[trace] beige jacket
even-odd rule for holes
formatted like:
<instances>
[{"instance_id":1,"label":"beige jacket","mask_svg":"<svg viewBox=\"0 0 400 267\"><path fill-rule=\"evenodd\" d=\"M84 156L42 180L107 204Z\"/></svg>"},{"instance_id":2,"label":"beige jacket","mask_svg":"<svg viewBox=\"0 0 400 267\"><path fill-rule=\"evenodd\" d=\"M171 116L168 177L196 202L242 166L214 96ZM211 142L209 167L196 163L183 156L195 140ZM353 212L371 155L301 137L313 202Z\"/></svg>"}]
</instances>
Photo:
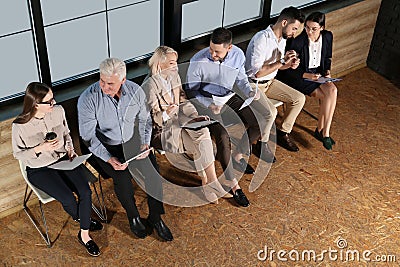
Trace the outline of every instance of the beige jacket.
<instances>
[{"instance_id":1,"label":"beige jacket","mask_svg":"<svg viewBox=\"0 0 400 267\"><path fill-rule=\"evenodd\" d=\"M27 166L34 168L47 166L56 161L65 155L68 149L73 148L72 140L66 119L64 109L60 106L56 105L52 112L46 114L43 119L32 118L31 120L24 124L20 124L12 123L12 142L13 154L15 158L22 161ZM60 144L60 147L53 151L49 151L43 152L38 155L34 152L34 148L44 142L44 138L47 132L51 132L52 131L57 134L57 138Z\"/></svg>"},{"instance_id":2,"label":"beige jacket","mask_svg":"<svg viewBox=\"0 0 400 267\"><path fill-rule=\"evenodd\" d=\"M174 102L171 98L165 87L161 77L158 75L148 77L142 85L142 87L146 94L149 107L153 120L153 138L159 138L161 139L162 149L168 152L175 153L182 153L187 152L184 147L182 136L182 128L179 126L183 125L192 119L198 117L197 109L187 99L185 93L182 88L181 81L178 74L172 78L171 85L174 97ZM167 105L172 103L179 105L179 109L174 113L169 115L170 119L164 122L162 114L167 109ZM157 133L161 132L158 137Z\"/></svg>"}]
</instances>

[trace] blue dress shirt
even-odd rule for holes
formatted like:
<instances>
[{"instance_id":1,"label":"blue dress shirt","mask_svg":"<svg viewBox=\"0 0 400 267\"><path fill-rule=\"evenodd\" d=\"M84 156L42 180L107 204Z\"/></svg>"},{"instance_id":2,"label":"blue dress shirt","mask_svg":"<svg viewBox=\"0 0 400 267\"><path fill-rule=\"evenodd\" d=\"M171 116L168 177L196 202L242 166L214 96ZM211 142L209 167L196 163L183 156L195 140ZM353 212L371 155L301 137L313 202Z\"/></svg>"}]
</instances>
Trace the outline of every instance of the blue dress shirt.
<instances>
[{"instance_id":1,"label":"blue dress shirt","mask_svg":"<svg viewBox=\"0 0 400 267\"><path fill-rule=\"evenodd\" d=\"M191 58L187 76L187 85L185 89L189 97L196 97L200 103L207 107L213 102L212 95L219 96L225 96L232 92L232 89L235 83L244 94L247 97L252 90L245 72L245 57L243 51L234 44L226 56L223 61L214 61L212 58L208 47L201 50Z\"/></svg>"},{"instance_id":2,"label":"blue dress shirt","mask_svg":"<svg viewBox=\"0 0 400 267\"><path fill-rule=\"evenodd\" d=\"M121 94L118 101L103 92L98 81L86 89L81 95L78 100L78 118L80 135L84 141L89 142L89 149L92 153L106 162L113 156L106 149L103 144L114 145L122 144L128 141L133 137L136 119L137 121L139 136L141 144L149 144L151 136L151 118L146 103L146 98L145 94L140 86L133 82L127 80L121 87Z\"/></svg>"}]
</instances>

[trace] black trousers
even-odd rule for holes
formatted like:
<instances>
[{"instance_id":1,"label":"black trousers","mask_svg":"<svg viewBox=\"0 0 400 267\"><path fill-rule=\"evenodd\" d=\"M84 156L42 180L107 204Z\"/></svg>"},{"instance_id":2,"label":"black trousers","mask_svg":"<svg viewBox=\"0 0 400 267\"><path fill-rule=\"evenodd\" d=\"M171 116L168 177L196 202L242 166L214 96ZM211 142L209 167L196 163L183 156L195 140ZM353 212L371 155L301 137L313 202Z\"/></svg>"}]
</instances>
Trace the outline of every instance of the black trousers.
<instances>
[{"instance_id":1,"label":"black trousers","mask_svg":"<svg viewBox=\"0 0 400 267\"><path fill-rule=\"evenodd\" d=\"M88 182L83 171L82 166L79 166L72 170L57 170L46 167L34 168L27 167L26 169L28 178L32 185L33 185L57 200L61 203L65 211L75 220L80 219L80 228L84 230L88 230L90 226L91 204L92 206L91 191ZM78 203L73 193L74 191L78 197Z\"/></svg>"},{"instance_id":2,"label":"black trousers","mask_svg":"<svg viewBox=\"0 0 400 267\"><path fill-rule=\"evenodd\" d=\"M197 101L192 99L200 115L206 115L215 120L219 121L220 123L211 125L208 127L211 135L216 142L217 152L216 157L218 161L220 161L222 168L224 169L225 175L228 180L232 180L234 176L233 175L232 165L228 165L231 159L231 146L229 134L224 127L224 114L226 121L226 116L229 116L229 110L235 112L246 127L247 128L247 132L243 134L237 146L237 151L244 154L249 154L250 150L250 145L258 140L261 134L259 125L255 116L249 106L239 110L244 101L236 94L230 98L226 104L230 108L224 107L219 114L215 114L209 109Z\"/></svg>"},{"instance_id":3,"label":"black trousers","mask_svg":"<svg viewBox=\"0 0 400 267\"><path fill-rule=\"evenodd\" d=\"M128 219L131 222L134 217L138 217L139 213L135 201L133 184L131 180L133 177L130 170L138 170L142 175L135 175L135 180L139 183L143 184L144 183L148 199L147 198L149 209L149 220L156 221L160 220L160 215L165 213L163 203L157 199L162 199L162 182L158 173L159 169L154 154L150 152L149 156L144 159L131 161L128 168L124 170L116 170L108 163L93 155L94 158L106 174L113 179L114 189L118 199L123 207L126 211ZM109 152L109 153L123 162L125 161L124 149L122 145L111 145L103 144ZM136 151L129 151L134 155L138 154L138 150Z\"/></svg>"}]
</instances>

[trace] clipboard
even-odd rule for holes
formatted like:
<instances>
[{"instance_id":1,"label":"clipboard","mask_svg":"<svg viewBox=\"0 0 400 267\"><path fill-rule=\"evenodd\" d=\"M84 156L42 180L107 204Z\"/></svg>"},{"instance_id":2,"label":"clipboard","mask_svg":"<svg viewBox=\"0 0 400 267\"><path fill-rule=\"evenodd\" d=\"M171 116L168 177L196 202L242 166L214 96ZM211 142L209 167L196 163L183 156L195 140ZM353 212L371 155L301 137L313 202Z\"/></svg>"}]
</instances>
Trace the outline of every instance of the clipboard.
<instances>
[{"instance_id":1,"label":"clipboard","mask_svg":"<svg viewBox=\"0 0 400 267\"><path fill-rule=\"evenodd\" d=\"M72 161L68 160L65 160L57 162L48 166L48 168L60 170L71 170L77 167L90 157L93 154L91 153L84 155L75 157Z\"/></svg>"},{"instance_id":2,"label":"clipboard","mask_svg":"<svg viewBox=\"0 0 400 267\"><path fill-rule=\"evenodd\" d=\"M131 161L135 160L142 155L153 150L153 147L150 147L150 148L141 152L135 156L125 161L123 164L131 162Z\"/></svg>"},{"instance_id":3,"label":"clipboard","mask_svg":"<svg viewBox=\"0 0 400 267\"><path fill-rule=\"evenodd\" d=\"M213 124L217 123L219 121L213 120L203 120L205 121L200 121L196 122L188 123L182 126L180 127L184 129L197 130L206 127Z\"/></svg>"},{"instance_id":4,"label":"clipboard","mask_svg":"<svg viewBox=\"0 0 400 267\"><path fill-rule=\"evenodd\" d=\"M314 82L322 84L324 83L331 82L341 81L343 79L338 78L322 77L321 77L316 80L306 79L304 80Z\"/></svg>"}]
</instances>

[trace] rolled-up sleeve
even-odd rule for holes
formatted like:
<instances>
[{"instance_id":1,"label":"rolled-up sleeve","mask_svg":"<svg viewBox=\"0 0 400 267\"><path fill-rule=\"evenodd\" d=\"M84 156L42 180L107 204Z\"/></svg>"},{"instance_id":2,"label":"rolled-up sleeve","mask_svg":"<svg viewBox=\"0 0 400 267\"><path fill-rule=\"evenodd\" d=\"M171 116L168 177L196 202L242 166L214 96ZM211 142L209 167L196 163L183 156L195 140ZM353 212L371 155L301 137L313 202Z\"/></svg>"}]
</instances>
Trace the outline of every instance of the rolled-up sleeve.
<instances>
[{"instance_id":1,"label":"rolled-up sleeve","mask_svg":"<svg viewBox=\"0 0 400 267\"><path fill-rule=\"evenodd\" d=\"M240 68L239 69L238 76L237 74L236 81L237 85L244 94L245 96L249 96L249 94L252 90L253 91L248 81L248 78L245 71L245 59L243 54L243 61Z\"/></svg>"},{"instance_id":2,"label":"rolled-up sleeve","mask_svg":"<svg viewBox=\"0 0 400 267\"><path fill-rule=\"evenodd\" d=\"M267 42L266 38L264 34L260 34L254 39L253 48L250 55L250 67L247 72L247 75L251 77L255 77L258 72L259 72L263 65L265 60L265 54L267 50L266 43Z\"/></svg>"},{"instance_id":3,"label":"rolled-up sleeve","mask_svg":"<svg viewBox=\"0 0 400 267\"><path fill-rule=\"evenodd\" d=\"M132 101L138 101L137 106L141 107L137 115L138 123L139 136L141 144L150 144L151 135L152 127L152 120L147 103L146 97L145 93L141 87L139 87L137 91L136 97L132 98Z\"/></svg>"}]
</instances>

